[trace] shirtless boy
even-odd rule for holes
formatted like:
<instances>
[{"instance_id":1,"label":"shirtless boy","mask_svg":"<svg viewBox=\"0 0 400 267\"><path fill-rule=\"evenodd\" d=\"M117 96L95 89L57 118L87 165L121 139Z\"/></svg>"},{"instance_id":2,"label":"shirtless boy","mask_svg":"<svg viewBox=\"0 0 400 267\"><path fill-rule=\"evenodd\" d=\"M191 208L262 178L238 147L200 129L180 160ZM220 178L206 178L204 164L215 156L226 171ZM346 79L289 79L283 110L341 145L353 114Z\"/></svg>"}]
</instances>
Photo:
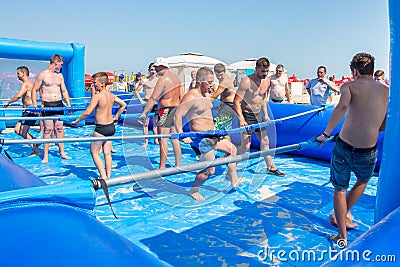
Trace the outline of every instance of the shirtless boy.
<instances>
[{"instance_id":1,"label":"shirtless boy","mask_svg":"<svg viewBox=\"0 0 400 267\"><path fill-rule=\"evenodd\" d=\"M3 105L5 109L12 103L16 101L21 98L22 100L23 107L32 106L32 89L33 85L29 78L29 69L25 66L21 66L17 68L17 75L19 80L23 82L18 92L7 102ZM15 133L21 136L26 139L34 139L34 137L28 132L31 126L35 126L36 120L20 120L16 125L14 129ZM38 145L34 144L30 144L33 150L33 153L29 155L40 155L40 151L38 149ZM21 117L37 117L37 115L32 112L24 111Z\"/></svg>"},{"instance_id":2,"label":"shirtless boy","mask_svg":"<svg viewBox=\"0 0 400 267\"><path fill-rule=\"evenodd\" d=\"M209 93L213 85L214 75L212 70L206 67L201 67L196 74L197 88L188 91L183 98L174 116L176 132L182 133L182 119L185 115L188 120L191 131L197 132L211 130L215 130L212 114L212 100ZM212 136L192 139L189 136L181 140L184 142L199 148L201 154L200 161L209 161L215 158L215 150L225 152L227 156L236 155L236 148L229 140L220 137ZM202 184L207 180L210 175L214 174L216 168L212 167L198 172L190 190L189 195L196 200L204 200L205 198L200 194L199 189ZM237 177L236 168L236 163L228 164L228 171L226 177L230 181L233 188L238 186L244 180Z\"/></svg>"},{"instance_id":3,"label":"shirtless boy","mask_svg":"<svg viewBox=\"0 0 400 267\"><path fill-rule=\"evenodd\" d=\"M106 73L102 72L98 72L92 76L94 88L98 93L92 95L91 102L87 108L79 117L71 123L76 124L90 115L95 110L95 117L96 125L92 137L98 137L113 136L115 133L115 127L114 123L117 122L119 117L126 107L126 103L106 89L108 82L108 77ZM96 141L91 143L90 149L91 155L100 175L100 178L111 178L112 160L111 151L112 145L112 141ZM114 103L118 104L120 107L113 118L112 109ZM102 160L100 156L101 151L103 152L105 161L105 168Z\"/></svg>"},{"instance_id":4,"label":"shirtless boy","mask_svg":"<svg viewBox=\"0 0 400 267\"><path fill-rule=\"evenodd\" d=\"M350 64L350 68L354 81L346 83L341 87L341 96L339 102L335 108L327 125L324 131L316 140L322 143L325 142L346 113L345 120L341 129L334 148L332 152L330 176L330 180L334 188L334 197L333 201L335 218L331 218L331 223L337 224L339 231L338 235L333 237L334 240L342 239L347 243L347 234L346 227L353 228L357 225L352 222L352 216L349 211L362 195L368 182L374 173L375 164L377 159L377 147L376 145L379 131L383 131L385 125L388 102L388 87L384 84L373 80L374 66L374 57L365 53L358 53L353 58ZM349 186L350 176L352 170L358 179L346 197L346 192Z\"/></svg>"},{"instance_id":5,"label":"shirtless boy","mask_svg":"<svg viewBox=\"0 0 400 267\"><path fill-rule=\"evenodd\" d=\"M234 106L239 119L239 123L241 127L249 125L261 123L261 122L270 120L268 115L266 103L267 90L270 86L270 80L267 76L269 70L270 64L269 60L266 58L261 58L256 61L255 73L242 79L234 99ZM241 144L238 149L238 154L241 154L245 152L250 148L251 140L251 135L255 132L260 144L260 149L265 150L269 149L269 140L265 126L257 129L243 132L241 136ZM264 157L267 167L267 173L279 176L284 176L285 174L280 171L274 164L271 156ZM265 120L263 119L262 112L264 115Z\"/></svg>"},{"instance_id":6,"label":"shirtless boy","mask_svg":"<svg viewBox=\"0 0 400 267\"><path fill-rule=\"evenodd\" d=\"M142 114L139 118L139 121L145 122L149 113L158 100L158 133L164 135L175 132L174 121L174 115L179 104L183 96L183 87L178 77L169 70L169 65L166 58L157 58L154 63L155 68L159 77L155 87L144 109ZM161 138L160 143L160 163L158 169L162 169L166 167L166 163L168 152L168 138ZM175 166L180 166L180 161L181 149L179 140L173 139L171 141L173 146L175 159Z\"/></svg>"},{"instance_id":7,"label":"shirtless boy","mask_svg":"<svg viewBox=\"0 0 400 267\"><path fill-rule=\"evenodd\" d=\"M67 89L64 82L64 78L61 72L61 69L63 65L63 60L62 56L56 54L51 57L49 66L38 75L33 85L32 94L32 103L34 107L37 107L37 90L40 90L40 93L44 107L63 107L62 97L63 97L68 107L70 107L70 101ZM55 129L57 138L63 138L64 134L63 121L59 120L44 120L44 138L51 138L51 134ZM48 163L49 143L44 144L44 153L42 163ZM61 158L66 159L70 159L70 157L66 155L63 143L58 143ZM43 116L64 115L64 111L47 111L43 112Z\"/></svg>"}]
</instances>

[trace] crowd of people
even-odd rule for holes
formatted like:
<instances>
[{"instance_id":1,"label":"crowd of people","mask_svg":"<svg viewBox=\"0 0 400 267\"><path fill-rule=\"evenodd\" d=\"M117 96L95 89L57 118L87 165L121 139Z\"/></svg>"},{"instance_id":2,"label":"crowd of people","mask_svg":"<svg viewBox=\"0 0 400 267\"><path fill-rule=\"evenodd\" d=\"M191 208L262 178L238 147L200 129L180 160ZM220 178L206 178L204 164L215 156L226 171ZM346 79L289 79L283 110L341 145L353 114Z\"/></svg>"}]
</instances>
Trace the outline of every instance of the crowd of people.
<instances>
[{"instance_id":1,"label":"crowd of people","mask_svg":"<svg viewBox=\"0 0 400 267\"><path fill-rule=\"evenodd\" d=\"M232 129L232 121L237 116L240 127L259 124L270 120L267 110L267 102L280 103L292 103L287 77L283 76L284 66L280 64L276 66L275 74L268 78L270 63L267 58L263 57L256 61L254 73L243 78L236 89L232 78L227 74L224 64L216 64L214 68L202 67L191 73L192 81L187 92L178 77L170 70L168 62L165 58L158 58L148 66L148 78L135 80L135 94L144 108L138 120L143 124L143 134L148 135L149 115L153 114L153 134L183 133L183 118L186 117L191 132L196 132ZM378 132L384 130L388 100L388 90L382 69L374 72L374 57L365 53L359 53L354 56L349 66L354 80L339 87L330 79L326 79L326 66L317 67L317 78L310 80L305 87L310 97L311 104L319 106L327 103L331 91L341 96L324 131L315 139L322 144L327 140L334 129L346 114L344 123L336 140L336 144L332 154L330 179L334 189L334 211L330 222L339 228L339 234L333 238L347 240L346 228L355 227L350 210L360 197L373 173L377 155L376 145ZM60 72L64 59L58 54L51 57L49 66L38 75L34 83L29 80L29 69L23 65L17 69L17 74L22 83L20 90L3 106L5 107L21 98L24 107L31 106L37 107L37 91L39 91L43 107L71 107L63 76ZM102 71L93 75L92 95L90 103L87 108L72 124L76 124L87 117L94 111L96 123L93 137L107 137L115 134L115 124L126 107L126 103L108 90L108 75ZM270 149L269 139L265 126L249 130L244 130L241 135L241 143L236 147L227 136L218 136L186 137L182 139L183 143L190 144L201 162L215 159L215 151L222 151L226 157L244 153L249 150L252 133L256 135L260 144L260 150ZM92 141L90 151L101 178L110 178L112 165L111 141ZM199 171L188 193L194 200L205 200L199 188L216 171L211 167ZM53 132L58 139L64 137L63 121L50 119L44 121L44 138L51 138ZM154 143L159 144L160 161L158 169L166 168L169 138L156 138ZM236 173L236 163L229 163L226 176L234 189L245 180ZM22 120L15 127L15 132L27 139L34 139L28 130L36 121ZM271 156L265 156L266 173L282 177L286 175L275 166ZM180 166L181 146L179 139L171 139L175 158L175 166ZM357 181L346 197L346 192L349 186L350 172L354 172ZM48 163L49 144L44 144L42 163ZM126 90L127 84L121 74L118 83L118 91ZM58 143L61 159L71 159L65 152L63 143ZM42 116L64 115L64 111L43 111ZM218 98L220 102L217 114L212 116L213 101ZM34 155L41 155L37 145L31 145ZM38 116L38 113L24 112L23 117ZM119 106L117 113L113 115L112 108L115 103ZM144 138L143 148L148 147L149 141ZM104 153L105 167L99 154ZM213 82L218 79L218 86Z\"/></svg>"}]
</instances>

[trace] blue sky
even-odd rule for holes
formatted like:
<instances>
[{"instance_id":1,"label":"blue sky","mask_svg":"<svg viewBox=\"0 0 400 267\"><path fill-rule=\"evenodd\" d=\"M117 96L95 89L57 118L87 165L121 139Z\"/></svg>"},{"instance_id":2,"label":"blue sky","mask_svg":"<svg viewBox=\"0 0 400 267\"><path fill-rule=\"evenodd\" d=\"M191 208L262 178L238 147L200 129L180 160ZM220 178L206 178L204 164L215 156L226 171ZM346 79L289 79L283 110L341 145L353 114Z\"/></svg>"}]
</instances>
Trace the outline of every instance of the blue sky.
<instances>
[{"instance_id":1,"label":"blue sky","mask_svg":"<svg viewBox=\"0 0 400 267\"><path fill-rule=\"evenodd\" d=\"M128 73L147 69L148 64L159 56L173 56L185 52L196 52L219 59L228 64L249 58L268 57L272 63L285 65L289 75L293 73L302 78L315 77L318 65L326 65L329 75L333 73L337 77L350 75L348 65L353 55L358 52L368 52L376 57L376 67L389 72L389 25L387 0L307 0L211 1L172 1L155 0L150 2L125 0L119 1L87 1L81 0L55 1L41 0L5 1L2 6L3 13L0 17L1 37L39 41L66 43L78 42L86 45L85 72L91 74L98 71L124 70Z\"/></svg>"}]
</instances>

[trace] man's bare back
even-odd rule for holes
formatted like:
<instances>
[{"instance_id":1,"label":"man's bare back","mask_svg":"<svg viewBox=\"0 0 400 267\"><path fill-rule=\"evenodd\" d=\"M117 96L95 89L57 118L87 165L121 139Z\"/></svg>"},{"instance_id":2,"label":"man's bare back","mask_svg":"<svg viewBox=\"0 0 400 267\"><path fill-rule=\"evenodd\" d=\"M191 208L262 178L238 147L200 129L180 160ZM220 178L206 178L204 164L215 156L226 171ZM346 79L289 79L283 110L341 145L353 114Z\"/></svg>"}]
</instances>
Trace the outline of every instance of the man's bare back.
<instances>
[{"instance_id":1,"label":"man's bare back","mask_svg":"<svg viewBox=\"0 0 400 267\"><path fill-rule=\"evenodd\" d=\"M348 104L348 108L345 121L341 130L340 135L342 139L357 148L368 148L376 145L377 135L386 115L388 100L388 87L380 83L373 80L372 77L362 77L343 85L341 91L341 98L338 104L339 107L346 107Z\"/></svg>"},{"instance_id":2,"label":"man's bare back","mask_svg":"<svg viewBox=\"0 0 400 267\"><path fill-rule=\"evenodd\" d=\"M158 99L158 104L160 108L165 107L170 107L179 106L182 94L183 94L180 81L177 76L172 73L168 70L159 77L151 98L153 98L157 101Z\"/></svg>"}]
</instances>

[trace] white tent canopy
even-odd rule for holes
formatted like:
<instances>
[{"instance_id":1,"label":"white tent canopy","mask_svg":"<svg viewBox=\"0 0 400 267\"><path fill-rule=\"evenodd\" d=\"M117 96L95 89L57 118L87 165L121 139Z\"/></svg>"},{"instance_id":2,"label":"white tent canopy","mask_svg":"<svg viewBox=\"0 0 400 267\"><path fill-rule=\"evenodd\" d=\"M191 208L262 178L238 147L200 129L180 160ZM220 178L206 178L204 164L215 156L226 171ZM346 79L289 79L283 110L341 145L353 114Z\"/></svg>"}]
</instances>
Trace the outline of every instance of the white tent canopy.
<instances>
[{"instance_id":1,"label":"white tent canopy","mask_svg":"<svg viewBox=\"0 0 400 267\"><path fill-rule=\"evenodd\" d=\"M248 71L246 70L253 70L255 69L256 61L259 59L255 58L250 58L245 60L236 62L229 65L228 68L236 70L235 71L237 84L240 84L241 80L246 76L248 75ZM268 76L275 74L276 70L276 64L270 63L270 67L269 69ZM287 75L287 71L285 68L283 75Z\"/></svg>"},{"instance_id":2,"label":"white tent canopy","mask_svg":"<svg viewBox=\"0 0 400 267\"><path fill-rule=\"evenodd\" d=\"M170 68L179 67L188 67L199 68L204 66L211 67L213 68L215 64L220 63L221 63L226 66L227 64L217 59L211 57L205 56L199 53L195 53L190 52L186 53L181 53L180 55L176 56L167 57L168 62L170 66Z\"/></svg>"},{"instance_id":3,"label":"white tent canopy","mask_svg":"<svg viewBox=\"0 0 400 267\"><path fill-rule=\"evenodd\" d=\"M188 52L179 54L181 55L168 57L166 58L170 67L171 71L176 74L184 86L186 92L190 84L191 80L191 72L205 66L213 69L215 64L220 63L227 66L227 64L217 59L211 57L205 56L199 53Z\"/></svg>"},{"instance_id":4,"label":"white tent canopy","mask_svg":"<svg viewBox=\"0 0 400 267\"><path fill-rule=\"evenodd\" d=\"M245 60L236 62L229 65L229 69L230 68L237 70L254 69L255 69L255 65L257 60L259 59L255 58L250 58ZM278 65L271 63L270 64L269 75L275 74L276 66ZM285 69L284 73L287 73L287 70Z\"/></svg>"}]
</instances>

